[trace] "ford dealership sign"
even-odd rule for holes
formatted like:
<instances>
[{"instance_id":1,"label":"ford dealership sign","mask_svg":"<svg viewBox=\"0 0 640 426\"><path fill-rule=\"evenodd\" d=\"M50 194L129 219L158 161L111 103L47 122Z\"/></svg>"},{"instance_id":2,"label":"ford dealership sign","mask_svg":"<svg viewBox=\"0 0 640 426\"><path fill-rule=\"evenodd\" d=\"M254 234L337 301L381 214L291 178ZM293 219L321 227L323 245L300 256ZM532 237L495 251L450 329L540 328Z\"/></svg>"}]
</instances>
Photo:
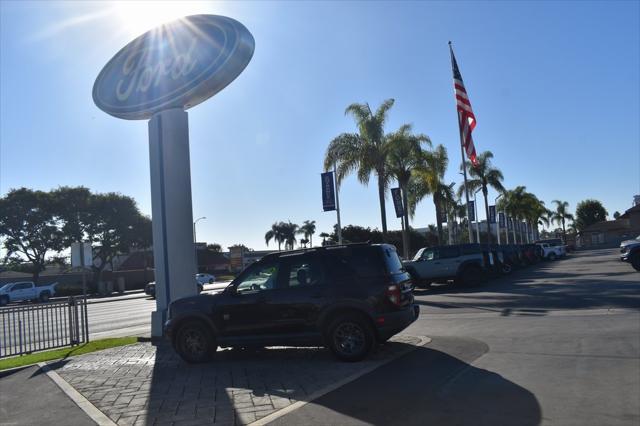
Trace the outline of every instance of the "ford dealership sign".
<instances>
[{"instance_id":1,"label":"ford dealership sign","mask_svg":"<svg viewBox=\"0 0 640 426\"><path fill-rule=\"evenodd\" d=\"M127 45L110 60L100 73L93 87L93 99L98 107L109 114L123 119L148 119L156 112L173 108L189 108L202 102L220 91L236 78L248 64L253 54L255 43L252 35L242 24L231 18L212 15L194 15L163 25L140 36Z\"/></svg>"}]
</instances>

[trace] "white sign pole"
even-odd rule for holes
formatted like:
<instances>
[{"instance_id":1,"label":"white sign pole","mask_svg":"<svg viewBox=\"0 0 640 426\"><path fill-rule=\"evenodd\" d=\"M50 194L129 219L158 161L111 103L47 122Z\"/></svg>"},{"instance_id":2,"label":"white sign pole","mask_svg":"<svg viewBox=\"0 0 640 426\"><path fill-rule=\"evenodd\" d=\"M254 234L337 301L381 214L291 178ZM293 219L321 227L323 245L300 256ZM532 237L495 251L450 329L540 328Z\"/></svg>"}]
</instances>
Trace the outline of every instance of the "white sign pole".
<instances>
[{"instance_id":1,"label":"white sign pole","mask_svg":"<svg viewBox=\"0 0 640 426\"><path fill-rule=\"evenodd\" d=\"M163 333L163 325L167 318L167 308L171 301L181 298L198 294L195 283L195 259L193 247L193 222L190 171L188 120L187 112L181 109L169 109L155 114L149 122L149 136L153 239L156 289L156 311L152 313L152 324L151 333L153 337L161 337Z\"/></svg>"}]
</instances>

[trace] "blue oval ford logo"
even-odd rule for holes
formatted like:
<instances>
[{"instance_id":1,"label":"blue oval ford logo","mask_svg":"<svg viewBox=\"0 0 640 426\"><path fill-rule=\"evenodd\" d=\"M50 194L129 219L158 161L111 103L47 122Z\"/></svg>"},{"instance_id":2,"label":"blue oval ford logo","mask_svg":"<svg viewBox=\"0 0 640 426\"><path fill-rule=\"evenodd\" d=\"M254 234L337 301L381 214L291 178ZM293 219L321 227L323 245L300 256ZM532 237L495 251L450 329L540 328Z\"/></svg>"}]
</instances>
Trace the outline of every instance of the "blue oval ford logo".
<instances>
[{"instance_id":1,"label":"blue oval ford logo","mask_svg":"<svg viewBox=\"0 0 640 426\"><path fill-rule=\"evenodd\" d=\"M223 89L239 75L250 61L254 51L255 43L252 35L241 23L228 17L209 15L194 15L163 25L140 36L124 47L110 60L97 77L93 89L93 101L102 110L114 116L126 119L148 119L156 112L172 108L189 108L202 102Z\"/></svg>"}]
</instances>

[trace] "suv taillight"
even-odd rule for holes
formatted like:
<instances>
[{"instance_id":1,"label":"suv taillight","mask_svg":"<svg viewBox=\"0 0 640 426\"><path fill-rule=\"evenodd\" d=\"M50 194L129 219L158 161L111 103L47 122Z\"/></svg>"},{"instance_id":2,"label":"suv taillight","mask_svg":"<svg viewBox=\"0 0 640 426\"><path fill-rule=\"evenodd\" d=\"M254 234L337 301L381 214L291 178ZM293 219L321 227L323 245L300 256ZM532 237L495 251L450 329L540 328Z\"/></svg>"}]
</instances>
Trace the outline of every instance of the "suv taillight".
<instances>
[{"instance_id":1,"label":"suv taillight","mask_svg":"<svg viewBox=\"0 0 640 426\"><path fill-rule=\"evenodd\" d=\"M391 303L397 306L401 306L401 290L399 286L394 284L395 285L389 285L386 292L387 296Z\"/></svg>"}]
</instances>

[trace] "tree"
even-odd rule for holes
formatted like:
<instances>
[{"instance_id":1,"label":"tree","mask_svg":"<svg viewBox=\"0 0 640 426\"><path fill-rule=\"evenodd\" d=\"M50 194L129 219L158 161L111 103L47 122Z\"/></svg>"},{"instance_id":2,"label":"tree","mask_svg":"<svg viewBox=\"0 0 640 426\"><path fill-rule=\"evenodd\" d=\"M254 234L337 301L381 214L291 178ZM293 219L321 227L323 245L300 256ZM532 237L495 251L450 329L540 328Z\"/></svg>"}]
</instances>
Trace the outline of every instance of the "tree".
<instances>
[{"instance_id":1,"label":"tree","mask_svg":"<svg viewBox=\"0 0 640 426\"><path fill-rule=\"evenodd\" d=\"M93 258L94 282L100 282L104 269L109 265L113 268L113 259L118 255L127 253L133 248L148 248L152 243L151 219L141 214L134 199L117 193L106 193L104 194L94 194L89 202L86 229L89 241L93 244Z\"/></svg>"},{"instance_id":2,"label":"tree","mask_svg":"<svg viewBox=\"0 0 640 426\"><path fill-rule=\"evenodd\" d=\"M566 220L574 220L574 216L568 212L569 203L565 201L555 200L552 201L556 204L556 208L552 215L552 221L562 225L562 229L563 241L567 242L566 241Z\"/></svg>"},{"instance_id":3,"label":"tree","mask_svg":"<svg viewBox=\"0 0 640 426\"><path fill-rule=\"evenodd\" d=\"M488 232L488 242L491 243L491 235L489 221L488 188L490 187L499 192L505 191L502 182L504 178L502 172L490 164L493 157L492 151L484 151L477 156L477 162L475 165L468 161L465 162L470 177L467 181L467 185L461 185L458 192L458 196L461 196L465 190L472 194L476 191L481 188L484 198Z\"/></svg>"},{"instance_id":4,"label":"tree","mask_svg":"<svg viewBox=\"0 0 640 426\"><path fill-rule=\"evenodd\" d=\"M339 186L346 176L355 171L360 182L367 185L372 173L377 176L378 192L383 236L386 236L387 231L385 197L389 182L389 176L387 169L389 150L389 139L385 137L384 128L388 112L394 103L394 99L386 99L373 114L368 103L364 104L354 103L348 106L345 111L345 115L351 115L355 120L358 129L358 133L344 133L338 136L331 141L327 150L324 161L324 170L330 170L335 166L337 170L336 179Z\"/></svg>"},{"instance_id":5,"label":"tree","mask_svg":"<svg viewBox=\"0 0 640 426\"><path fill-rule=\"evenodd\" d=\"M615 211L613 215L614 219L616 219L616 220L622 215L617 211Z\"/></svg>"},{"instance_id":6,"label":"tree","mask_svg":"<svg viewBox=\"0 0 640 426\"><path fill-rule=\"evenodd\" d=\"M503 192L503 196L498 203L498 209L506 212L508 216L518 222L525 218L530 200L529 198L529 194L524 186L518 186L512 190L506 190ZM513 235L514 243L518 243L515 229L515 225L512 229Z\"/></svg>"},{"instance_id":7,"label":"tree","mask_svg":"<svg viewBox=\"0 0 640 426\"><path fill-rule=\"evenodd\" d=\"M608 213L600 201L592 199L588 199L578 203L576 210L576 216L575 220L576 228L581 231L591 225L606 220Z\"/></svg>"},{"instance_id":8,"label":"tree","mask_svg":"<svg viewBox=\"0 0 640 426\"><path fill-rule=\"evenodd\" d=\"M54 210L64 235L64 244L67 248L73 244L71 243L84 241L86 236L86 231L90 218L90 205L93 195L88 188L80 186L78 187L72 187L64 186L52 191L51 194Z\"/></svg>"},{"instance_id":9,"label":"tree","mask_svg":"<svg viewBox=\"0 0 640 426\"><path fill-rule=\"evenodd\" d=\"M299 226L289 221L288 223L281 222L282 227L283 231L285 245L285 249L293 250L295 245L297 241L296 239L296 235L298 232Z\"/></svg>"},{"instance_id":10,"label":"tree","mask_svg":"<svg viewBox=\"0 0 640 426\"><path fill-rule=\"evenodd\" d=\"M313 233L314 235L316 228L316 224L315 226L316 221L305 220L302 226L300 226L299 233L303 234L306 240L308 240L307 243L310 243L310 246L313 247L312 238Z\"/></svg>"},{"instance_id":11,"label":"tree","mask_svg":"<svg viewBox=\"0 0 640 426\"><path fill-rule=\"evenodd\" d=\"M414 211L418 202L428 195L432 195L436 213L436 219L439 244L443 244L442 219L443 214L446 210L446 205L455 202L453 187L454 184L445 184L444 177L448 164L448 157L446 149L443 145L438 145L433 152L429 151L423 151L421 160L419 164L415 169L414 177L409 185L409 203Z\"/></svg>"},{"instance_id":12,"label":"tree","mask_svg":"<svg viewBox=\"0 0 640 426\"><path fill-rule=\"evenodd\" d=\"M223 250L222 249L221 245L217 243L212 243L214 244L207 244L206 249L213 252L219 253Z\"/></svg>"},{"instance_id":13,"label":"tree","mask_svg":"<svg viewBox=\"0 0 640 426\"><path fill-rule=\"evenodd\" d=\"M332 236L329 233L323 232L318 235L322 238L323 238L322 245L323 246L327 245L327 238L329 238Z\"/></svg>"},{"instance_id":14,"label":"tree","mask_svg":"<svg viewBox=\"0 0 640 426\"><path fill-rule=\"evenodd\" d=\"M426 136L421 134L417 135L411 134L411 125L404 125L400 129L393 133L387 135L390 149L388 161L388 169L389 175L397 180L401 192L404 209L404 213L402 219L404 225L402 235L403 249L404 257L408 259L410 250L409 229L409 221L408 196L407 191L413 170L420 164L422 152L421 144L424 143L430 146L432 141Z\"/></svg>"},{"instance_id":15,"label":"tree","mask_svg":"<svg viewBox=\"0 0 640 426\"><path fill-rule=\"evenodd\" d=\"M64 247L64 235L58 223L53 200L49 193L41 191L36 191L24 188L10 190L6 196L0 199L0 236L4 236L4 246L7 252L5 257L13 262L17 261L24 256L31 265L30 271L33 276L33 281L37 283L40 274L45 268L47 254L51 252L60 252Z\"/></svg>"},{"instance_id":16,"label":"tree","mask_svg":"<svg viewBox=\"0 0 640 426\"><path fill-rule=\"evenodd\" d=\"M285 239L285 231L283 222L276 222L272 224L271 228L265 235L265 242L267 246L272 239L278 243L278 250L281 251L281 245Z\"/></svg>"}]
</instances>

